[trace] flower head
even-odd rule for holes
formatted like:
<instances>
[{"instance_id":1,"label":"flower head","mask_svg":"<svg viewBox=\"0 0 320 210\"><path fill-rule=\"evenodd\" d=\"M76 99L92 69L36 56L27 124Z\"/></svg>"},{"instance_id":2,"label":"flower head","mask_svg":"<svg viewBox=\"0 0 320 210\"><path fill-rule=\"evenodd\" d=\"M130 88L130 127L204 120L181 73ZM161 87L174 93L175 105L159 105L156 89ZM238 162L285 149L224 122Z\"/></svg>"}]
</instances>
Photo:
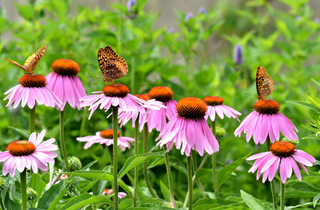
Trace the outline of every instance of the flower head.
<instances>
[{"instance_id":1,"label":"flower head","mask_svg":"<svg viewBox=\"0 0 320 210\"><path fill-rule=\"evenodd\" d=\"M119 84L111 84L105 86L102 91L92 92L95 93L101 93L98 95L92 95L86 96L80 99L81 103L80 107L90 106L89 110L91 110L90 114L88 119L90 119L95 110L100 106L100 109L105 109L106 111L112 106L116 107L118 106L121 111L130 111L139 112L145 108L142 106L147 106L148 108L148 103L147 103L143 100L130 94L129 93L129 87L128 89L125 85Z\"/></svg>"},{"instance_id":2,"label":"flower head","mask_svg":"<svg viewBox=\"0 0 320 210\"><path fill-rule=\"evenodd\" d=\"M242 46L239 44L237 44L234 49L233 60L236 65L241 65L243 62L243 53Z\"/></svg>"},{"instance_id":3,"label":"flower head","mask_svg":"<svg viewBox=\"0 0 320 210\"><path fill-rule=\"evenodd\" d=\"M128 12L132 12L131 8L136 5L136 0L128 0L127 3L127 8Z\"/></svg>"},{"instance_id":4,"label":"flower head","mask_svg":"<svg viewBox=\"0 0 320 210\"><path fill-rule=\"evenodd\" d=\"M21 101L21 105L23 108L26 104L31 109L35 107L36 101L40 105L44 105L49 107L53 107L61 105L62 103L56 95L47 86L46 78L40 75L36 74L27 74L22 76L19 81L19 85L13 87L4 93L9 95L5 97L4 100L8 99L9 101L7 107L14 103L13 108L17 108Z\"/></svg>"},{"instance_id":5,"label":"flower head","mask_svg":"<svg viewBox=\"0 0 320 210\"><path fill-rule=\"evenodd\" d=\"M292 143L288 142L279 141L270 146L270 151L257 154L246 159L249 160L256 160L252 167L248 171L254 173L258 168L257 177L257 181L263 173L263 180L262 178L263 184L267 179L271 182L274 177L280 165L280 171L279 169L280 177L283 183L285 183L287 179L291 177L292 173L292 168L299 181L301 181L301 175L298 163L302 169L308 174L309 174L305 166L313 166L316 160L316 159L309 154L301 150L297 150Z\"/></svg>"},{"instance_id":6,"label":"flower head","mask_svg":"<svg viewBox=\"0 0 320 210\"><path fill-rule=\"evenodd\" d=\"M2 171L4 176L9 172L11 177L13 177L15 173L15 168L21 173L26 169L32 169L34 173L38 173L38 168L44 171L48 171L48 163L54 163L54 159L58 155L52 151L58 150L57 146L52 143L56 140L52 138L42 143L41 143L45 135L45 129L39 134L37 136L35 132L30 135L29 140L18 140L13 142L8 145L5 152L0 152L0 162L4 162Z\"/></svg>"},{"instance_id":7,"label":"flower head","mask_svg":"<svg viewBox=\"0 0 320 210\"><path fill-rule=\"evenodd\" d=\"M201 6L199 9L199 13L206 14L206 10L204 6Z\"/></svg>"},{"instance_id":8,"label":"flower head","mask_svg":"<svg viewBox=\"0 0 320 210\"><path fill-rule=\"evenodd\" d=\"M280 108L279 104L275 101L267 99L264 100L258 100L254 105L254 111L249 114L242 122L238 128L234 132L235 136L241 137L242 130L246 135L246 139L248 143L252 136L253 137L255 144L263 144L269 135L269 138L273 144L275 140L279 140L279 135L280 135L279 131L287 138L291 141L295 139L295 141L299 139L295 131L298 132L297 128L293 124L289 119L279 112Z\"/></svg>"},{"instance_id":9,"label":"flower head","mask_svg":"<svg viewBox=\"0 0 320 210\"><path fill-rule=\"evenodd\" d=\"M147 123L149 114L151 110L155 111L159 111L162 108L166 109L166 106L161 102L154 99L150 99L149 95L147 94L136 94L135 96L142 100L143 100L149 105L142 104L143 109L142 109L138 111L124 111L120 110L119 115L119 119L120 127L127 123L131 118L132 120L132 127L135 127L135 122L139 117L139 122L140 132L141 132L143 128L145 123ZM148 129L151 130L153 129Z\"/></svg>"},{"instance_id":10,"label":"flower head","mask_svg":"<svg viewBox=\"0 0 320 210\"><path fill-rule=\"evenodd\" d=\"M224 100L220 97L214 96L208 96L204 98L204 102L207 104L208 110L205 117L207 119L209 115L211 120L211 121L215 121L216 113L222 120L224 117L224 115L228 117L229 118L233 118L239 120L237 115L241 115L241 113L230 107L225 105L223 105Z\"/></svg>"},{"instance_id":11,"label":"flower head","mask_svg":"<svg viewBox=\"0 0 320 210\"><path fill-rule=\"evenodd\" d=\"M114 192L113 191L112 189L105 189L102 194L103 195L107 195L105 194L110 195ZM118 196L120 199L126 196L127 194L123 192L118 192Z\"/></svg>"},{"instance_id":12,"label":"flower head","mask_svg":"<svg viewBox=\"0 0 320 210\"><path fill-rule=\"evenodd\" d=\"M193 16L192 12L188 12L185 17L185 22L188 22L190 18L193 18Z\"/></svg>"},{"instance_id":13,"label":"flower head","mask_svg":"<svg viewBox=\"0 0 320 210\"><path fill-rule=\"evenodd\" d=\"M177 102L172 99L174 94L173 95L173 91L169 88L164 86L159 86L151 89L148 94L150 98L161 102L167 108L163 107L158 110L150 110L149 113L147 121L148 121L148 128L150 133L154 127L155 128L159 131L163 129L167 122L166 119L168 118L169 120L175 116L176 114L176 106Z\"/></svg>"},{"instance_id":14,"label":"flower head","mask_svg":"<svg viewBox=\"0 0 320 210\"><path fill-rule=\"evenodd\" d=\"M69 103L72 108L76 108L81 110L79 98L86 96L85 90L78 76L77 75L80 71L80 67L75 61L67 59L58 59L53 62L51 66L52 72L46 76L47 81L47 85L57 96L62 102L62 106L55 106L59 110L63 110L67 102Z\"/></svg>"},{"instance_id":15,"label":"flower head","mask_svg":"<svg viewBox=\"0 0 320 210\"><path fill-rule=\"evenodd\" d=\"M104 144L107 146L113 145L113 130L111 129L107 129L100 132L97 132L95 136L77 137L76 139L81 142L87 142L84 147L84 149L86 149L90 147L95 143ZM120 136L120 132L118 130L118 145L124 152L126 148L130 148L130 146L129 142L134 142L134 139L129 137L124 137Z\"/></svg>"},{"instance_id":16,"label":"flower head","mask_svg":"<svg viewBox=\"0 0 320 210\"><path fill-rule=\"evenodd\" d=\"M174 27L170 27L167 31L168 34L172 34L175 30Z\"/></svg>"},{"instance_id":17,"label":"flower head","mask_svg":"<svg viewBox=\"0 0 320 210\"><path fill-rule=\"evenodd\" d=\"M212 133L204 117L207 110L206 104L200 99L192 97L188 97L180 100L177 104L177 115L173 116L166 125L161 131L159 136L156 141L160 139L157 145L163 146L165 143L169 152L175 143L177 149L181 149L181 154L185 154L189 157L191 149L196 151L202 156L205 150L209 154L219 151L219 147L218 143L216 139Z\"/></svg>"}]
</instances>

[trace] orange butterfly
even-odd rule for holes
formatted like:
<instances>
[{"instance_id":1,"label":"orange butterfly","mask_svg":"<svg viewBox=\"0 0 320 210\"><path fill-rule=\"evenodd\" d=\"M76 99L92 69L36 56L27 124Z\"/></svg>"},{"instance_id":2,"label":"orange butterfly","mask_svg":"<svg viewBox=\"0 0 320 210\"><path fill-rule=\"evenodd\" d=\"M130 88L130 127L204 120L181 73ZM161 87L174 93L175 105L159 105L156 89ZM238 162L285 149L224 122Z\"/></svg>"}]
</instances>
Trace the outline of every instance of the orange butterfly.
<instances>
[{"instance_id":1,"label":"orange butterfly","mask_svg":"<svg viewBox=\"0 0 320 210\"><path fill-rule=\"evenodd\" d=\"M110 46L106 46L105 49L101 48L99 49L98 54L98 61L100 69L102 73L105 77L103 80L106 82L113 82L113 81L122 77L126 75L128 71L128 66L125 60L117 55L114 51Z\"/></svg>"},{"instance_id":2,"label":"orange butterfly","mask_svg":"<svg viewBox=\"0 0 320 210\"><path fill-rule=\"evenodd\" d=\"M266 97L272 93L273 89L274 83L272 79L268 74L263 66L261 66L257 68L256 79L256 87L258 95L257 99L262 99L262 100L266 99Z\"/></svg>"},{"instance_id":3,"label":"orange butterfly","mask_svg":"<svg viewBox=\"0 0 320 210\"><path fill-rule=\"evenodd\" d=\"M34 53L30 56L28 58L25 62L23 66L20 64L14 61L10 60L6 58L3 58L6 60L15 65L19 67L27 72L27 74L32 74L34 69L39 62L43 55L46 49L46 45L44 45L35 53Z\"/></svg>"}]
</instances>

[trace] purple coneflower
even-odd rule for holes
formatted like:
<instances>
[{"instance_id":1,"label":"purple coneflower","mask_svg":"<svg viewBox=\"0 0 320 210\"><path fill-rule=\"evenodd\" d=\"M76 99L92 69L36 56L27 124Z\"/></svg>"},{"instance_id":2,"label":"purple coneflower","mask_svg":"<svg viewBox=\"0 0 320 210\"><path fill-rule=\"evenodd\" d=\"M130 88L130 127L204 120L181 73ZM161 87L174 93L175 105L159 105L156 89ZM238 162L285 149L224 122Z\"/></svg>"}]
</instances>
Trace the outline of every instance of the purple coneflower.
<instances>
[{"instance_id":1,"label":"purple coneflower","mask_svg":"<svg viewBox=\"0 0 320 210\"><path fill-rule=\"evenodd\" d=\"M298 132L297 128L293 124L289 119L279 112L280 111L280 107L279 103L273 100L266 99L264 100L259 100L253 105L254 111L249 114L242 122L238 128L234 132L235 136L241 137L242 130L246 135L246 139L248 143L252 136L253 137L255 144L264 144L268 136L273 144L279 137L279 130L287 138L291 141L294 139L299 140L296 132Z\"/></svg>"},{"instance_id":2,"label":"purple coneflower","mask_svg":"<svg viewBox=\"0 0 320 210\"><path fill-rule=\"evenodd\" d=\"M148 116L148 120L147 118L149 132L151 132L154 127L157 131L161 131L167 123L166 119L168 118L169 120L175 116L176 114L176 106L177 102L171 98L173 98L173 92L170 88L162 86L158 86L151 89L148 94L150 98L151 99L155 99L156 101L160 101L167 108L163 107L162 107L158 110L150 110Z\"/></svg>"},{"instance_id":3,"label":"purple coneflower","mask_svg":"<svg viewBox=\"0 0 320 210\"><path fill-rule=\"evenodd\" d=\"M56 106L57 109L63 111L67 101L72 108L78 108L76 109L81 110L79 98L86 96L85 90L78 76L77 75L80 71L80 67L75 61L67 59L58 59L53 62L51 66L52 72L46 76L47 81L47 85L57 96L62 102L62 104L60 107Z\"/></svg>"},{"instance_id":4,"label":"purple coneflower","mask_svg":"<svg viewBox=\"0 0 320 210\"><path fill-rule=\"evenodd\" d=\"M205 151L209 154L212 154L219 151L219 145L216 139L212 133L204 117L207 109L205 102L200 99L192 97L188 97L180 100L177 104L177 114L172 117L166 125L161 131L159 136L156 140L160 140L157 145L161 147L166 144L167 146L167 150L170 151L174 143L176 146L176 148L181 150L181 154L186 154L186 156L190 156L191 150L196 150L202 157Z\"/></svg>"},{"instance_id":5,"label":"purple coneflower","mask_svg":"<svg viewBox=\"0 0 320 210\"><path fill-rule=\"evenodd\" d=\"M96 135L92 136L78 137L76 139L81 142L86 142L84 149L88 149L90 147L95 143L104 144L107 146L113 145L113 129L107 129L100 132L97 132ZM126 148L130 148L130 143L134 142L134 140L133 138L120 136L120 132L118 130L118 145L121 149L121 150L125 151Z\"/></svg>"},{"instance_id":6,"label":"purple coneflower","mask_svg":"<svg viewBox=\"0 0 320 210\"><path fill-rule=\"evenodd\" d=\"M215 96L208 96L204 98L204 101L207 105L208 110L205 116L206 120L209 116L211 120L211 121L215 121L216 113L222 120L224 117L224 115L228 117L228 118L232 118L231 117L240 121L237 115L241 115L241 113L230 107L222 104L224 102L223 98Z\"/></svg>"},{"instance_id":7,"label":"purple coneflower","mask_svg":"<svg viewBox=\"0 0 320 210\"><path fill-rule=\"evenodd\" d=\"M234 49L233 60L236 65L241 65L243 62L243 53L242 46L239 44L237 44Z\"/></svg>"},{"instance_id":8,"label":"purple coneflower","mask_svg":"<svg viewBox=\"0 0 320 210\"><path fill-rule=\"evenodd\" d=\"M112 106L116 107L119 106L120 111L132 111L137 113L144 110L144 107L148 107L148 103L143 100L136 97L130 94L129 93L129 88L124 85L120 84L111 84L105 86L102 91L92 92L95 93L102 93L97 95L92 95L86 96L80 99L81 103L80 107L90 106L89 110L91 110L90 114L88 119L90 119L95 110L100 106L100 109L105 109L106 111Z\"/></svg>"},{"instance_id":9,"label":"purple coneflower","mask_svg":"<svg viewBox=\"0 0 320 210\"><path fill-rule=\"evenodd\" d=\"M256 160L252 167L248 171L254 173L258 168L257 177L257 181L260 177L262 173L263 175L262 182L264 183L268 177L268 181L272 181L280 165L280 169L279 171L281 180L283 184L287 182L285 181L292 176L292 169L301 183L301 175L298 163L302 169L308 174L309 174L305 166L313 166L316 160L313 156L301 150L297 150L293 144L289 142L280 141L271 145L270 151L256 154L246 159L249 160Z\"/></svg>"},{"instance_id":10,"label":"purple coneflower","mask_svg":"<svg viewBox=\"0 0 320 210\"><path fill-rule=\"evenodd\" d=\"M20 84L9 89L5 94L10 94L3 100L9 99L7 107L14 103L13 109L18 107L20 101L23 108L26 104L31 109L33 109L37 101L38 105L44 105L50 107L58 106L61 105L61 101L59 99L48 87L46 82L46 78L41 75L35 74L26 74L20 78L19 82Z\"/></svg>"},{"instance_id":11,"label":"purple coneflower","mask_svg":"<svg viewBox=\"0 0 320 210\"><path fill-rule=\"evenodd\" d=\"M105 189L102 194L103 195L109 195L113 193L113 190L111 189ZM118 196L120 199L126 196L127 194L123 192L119 192L118 195Z\"/></svg>"},{"instance_id":12,"label":"purple coneflower","mask_svg":"<svg viewBox=\"0 0 320 210\"><path fill-rule=\"evenodd\" d=\"M26 169L32 170L34 173L38 173L38 168L44 171L48 171L48 163L54 163L54 158L58 156L54 151L58 150L58 147L53 143L56 139L52 138L42 143L41 143L45 135L45 129L39 134L37 136L35 132L30 135L29 140L18 140L11 143L7 147L5 152L0 152L0 162L4 162L2 171L4 176L9 172L10 176L13 177L15 173L15 168L21 173Z\"/></svg>"}]
</instances>

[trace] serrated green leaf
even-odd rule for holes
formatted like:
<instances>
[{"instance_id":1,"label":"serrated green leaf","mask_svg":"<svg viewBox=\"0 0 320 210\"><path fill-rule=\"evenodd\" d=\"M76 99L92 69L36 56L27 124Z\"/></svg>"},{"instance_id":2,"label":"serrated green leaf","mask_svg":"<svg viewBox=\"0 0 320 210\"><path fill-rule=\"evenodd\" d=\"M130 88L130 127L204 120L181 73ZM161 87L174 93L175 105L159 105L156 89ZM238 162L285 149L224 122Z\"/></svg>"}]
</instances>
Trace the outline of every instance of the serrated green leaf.
<instances>
[{"instance_id":1,"label":"serrated green leaf","mask_svg":"<svg viewBox=\"0 0 320 210\"><path fill-rule=\"evenodd\" d=\"M251 210L270 210L272 209L268 207L263 204L262 202L251 195L247 193L244 191L240 190L241 196L244 201Z\"/></svg>"},{"instance_id":2,"label":"serrated green leaf","mask_svg":"<svg viewBox=\"0 0 320 210\"><path fill-rule=\"evenodd\" d=\"M141 164L146 161L155 159L159 157L160 156L164 156L165 152L161 151L163 152L156 152L144 154L132 156L129 158L127 160L124 165L121 169L118 174L118 180L119 180L129 171L134 167L140 164Z\"/></svg>"}]
</instances>

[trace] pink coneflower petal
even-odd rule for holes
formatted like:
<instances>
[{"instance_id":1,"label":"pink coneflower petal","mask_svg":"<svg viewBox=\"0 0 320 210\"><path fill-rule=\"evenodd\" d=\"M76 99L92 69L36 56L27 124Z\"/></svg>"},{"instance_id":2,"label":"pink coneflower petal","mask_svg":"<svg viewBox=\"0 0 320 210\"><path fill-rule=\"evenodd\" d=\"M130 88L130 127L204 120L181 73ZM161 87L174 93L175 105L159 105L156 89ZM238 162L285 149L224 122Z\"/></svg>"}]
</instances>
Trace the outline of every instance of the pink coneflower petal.
<instances>
[{"instance_id":1,"label":"pink coneflower petal","mask_svg":"<svg viewBox=\"0 0 320 210\"><path fill-rule=\"evenodd\" d=\"M294 161L295 160L291 158L289 159L291 163L291 165L292 167L295 174L296 174L297 178L300 182L302 181L301 176L300 170L298 164Z\"/></svg>"},{"instance_id":2,"label":"pink coneflower petal","mask_svg":"<svg viewBox=\"0 0 320 210\"><path fill-rule=\"evenodd\" d=\"M274 163L270 166L269 171L269 176L268 180L271 181L272 181L278 169L280 163L280 159L278 156L275 162L274 160Z\"/></svg>"}]
</instances>

